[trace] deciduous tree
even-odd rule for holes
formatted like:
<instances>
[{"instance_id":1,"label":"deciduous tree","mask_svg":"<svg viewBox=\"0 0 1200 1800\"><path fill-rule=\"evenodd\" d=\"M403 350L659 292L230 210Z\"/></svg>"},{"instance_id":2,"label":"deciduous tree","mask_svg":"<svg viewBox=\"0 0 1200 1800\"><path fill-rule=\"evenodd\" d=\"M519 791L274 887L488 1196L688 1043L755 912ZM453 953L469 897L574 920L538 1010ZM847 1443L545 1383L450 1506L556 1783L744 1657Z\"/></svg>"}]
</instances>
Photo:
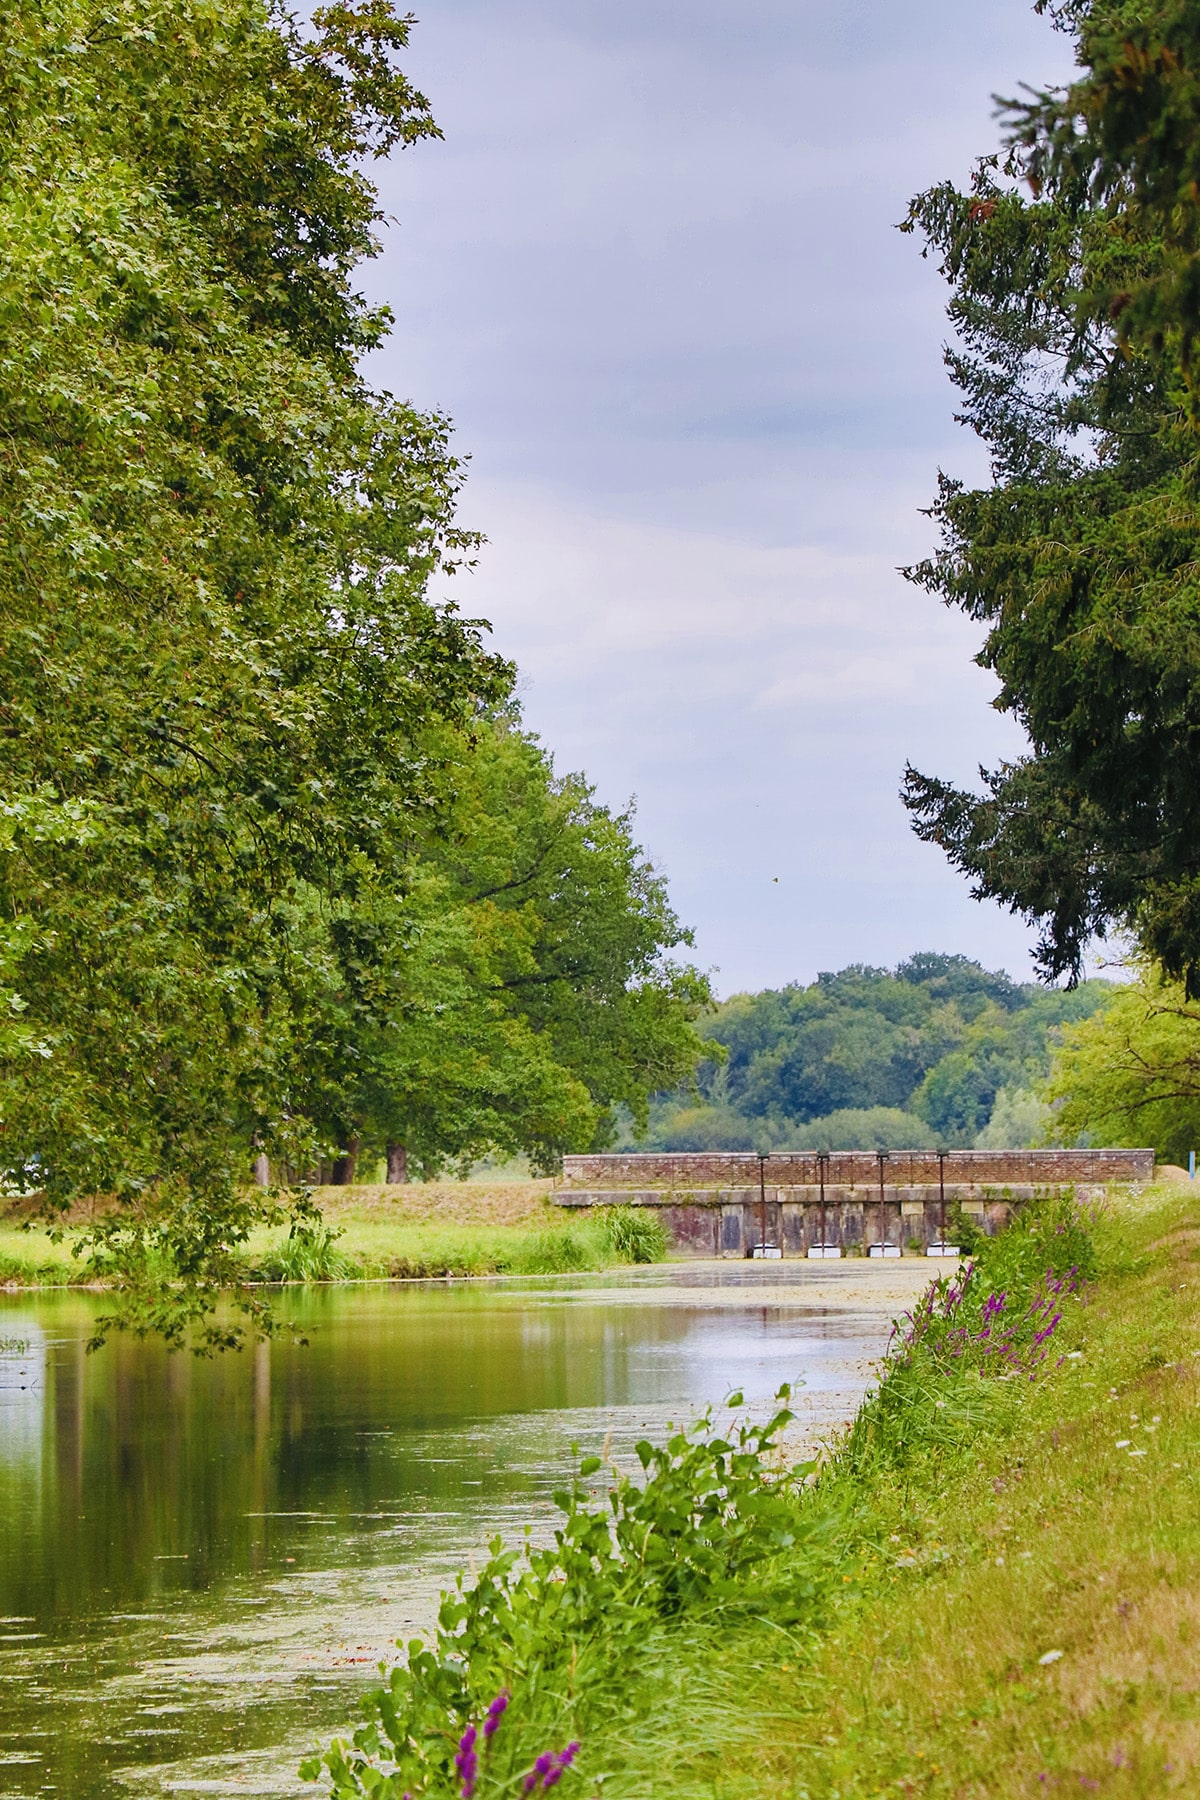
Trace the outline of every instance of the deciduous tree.
<instances>
[{"instance_id":1,"label":"deciduous tree","mask_svg":"<svg viewBox=\"0 0 1200 1800\"><path fill-rule=\"evenodd\" d=\"M444 791L409 846L411 860L400 888L386 895L376 887L343 907L330 926L336 973L323 1018L324 1036L304 1060L319 1080L310 1110L333 1140L376 1156L402 1144L409 1164L427 1175L492 1151L529 1154L538 1168L553 1168L563 1150L597 1147L611 1140L618 1105L644 1120L650 1094L689 1075L704 1047L692 1023L711 998L707 981L670 953L691 941L670 908L663 882L632 838L630 819L602 808L581 776L557 777L547 754L510 710L477 722L469 739L438 747Z\"/></svg>"},{"instance_id":2,"label":"deciduous tree","mask_svg":"<svg viewBox=\"0 0 1200 1800\"><path fill-rule=\"evenodd\" d=\"M1137 982L1121 988L1106 1011L1064 1030L1062 1047L1056 1054L1046 1092L1054 1108L1053 1128L1060 1141L1154 1147L1162 1161L1185 1162L1188 1151L1200 1148L1200 1006L1188 999L1181 983L1166 979L1148 964Z\"/></svg>"},{"instance_id":3,"label":"deciduous tree","mask_svg":"<svg viewBox=\"0 0 1200 1800\"><path fill-rule=\"evenodd\" d=\"M301 1166L330 1147L349 1157L356 1137L405 1133L423 1166L490 1142L550 1145L595 1137L608 1107L686 1062L698 978L658 961L678 928L622 823L595 807L579 784L555 783L514 726L512 755L530 763L526 802L483 786L512 674L438 592L476 544L454 521L460 474L446 420L371 388L359 364L389 328L354 285L381 220L368 159L437 133L427 105L399 68L410 24L385 0L322 5L305 24L268 0L45 0L0 12L0 1153L6 1173L62 1214L84 1195L103 1198L90 1246L141 1302L134 1322L180 1340L194 1321L202 1345L238 1341L210 1317L214 1291L237 1277L236 1246L273 1201L248 1179L257 1156Z\"/></svg>"}]
</instances>

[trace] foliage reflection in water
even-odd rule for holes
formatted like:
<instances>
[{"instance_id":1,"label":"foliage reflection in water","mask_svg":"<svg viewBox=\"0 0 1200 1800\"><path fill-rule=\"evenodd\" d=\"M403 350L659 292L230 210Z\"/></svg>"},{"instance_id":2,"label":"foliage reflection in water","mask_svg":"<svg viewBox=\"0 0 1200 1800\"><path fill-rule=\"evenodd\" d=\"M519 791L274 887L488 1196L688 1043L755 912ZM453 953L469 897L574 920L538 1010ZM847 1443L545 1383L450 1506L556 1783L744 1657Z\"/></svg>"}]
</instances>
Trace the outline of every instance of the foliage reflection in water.
<instances>
[{"instance_id":1,"label":"foliage reflection in water","mask_svg":"<svg viewBox=\"0 0 1200 1800\"><path fill-rule=\"evenodd\" d=\"M5 1296L0 1309L0 1727L0 1797L52 1793L87 1800L127 1793L312 1794L293 1777L300 1752L348 1718L359 1688L395 1643L431 1622L438 1591L492 1532L544 1526L574 1442L597 1445L611 1428L617 1455L738 1385L764 1401L784 1378L797 1380L815 1430L849 1416L894 1309L813 1311L801 1267L702 1285L695 1270L558 1286L321 1290L288 1301L308 1346L282 1340L208 1363L166 1353L156 1344L117 1339L95 1357L84 1354L95 1306L82 1295Z\"/></svg>"}]
</instances>

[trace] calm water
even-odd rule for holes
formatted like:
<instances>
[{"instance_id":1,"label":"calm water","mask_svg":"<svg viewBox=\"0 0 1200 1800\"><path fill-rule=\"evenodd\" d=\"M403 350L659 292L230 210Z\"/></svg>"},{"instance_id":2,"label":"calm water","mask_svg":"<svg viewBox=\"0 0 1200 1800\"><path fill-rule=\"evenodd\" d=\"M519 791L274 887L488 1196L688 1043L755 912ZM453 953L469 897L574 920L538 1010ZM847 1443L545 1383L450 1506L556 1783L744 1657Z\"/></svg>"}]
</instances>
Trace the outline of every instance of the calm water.
<instances>
[{"instance_id":1,"label":"calm water","mask_svg":"<svg viewBox=\"0 0 1200 1800\"><path fill-rule=\"evenodd\" d=\"M851 1414L895 1302L857 1311L820 1309L806 1265L641 1272L591 1282L324 1289L286 1302L309 1345L281 1341L207 1363L127 1340L84 1354L93 1307L85 1296L3 1296L0 1310L0 1798L53 1793L79 1800L139 1794L314 1794L294 1777L297 1758L349 1719L356 1693L394 1642L431 1622L439 1589L494 1533L549 1528L552 1491L572 1462L571 1443L594 1449L611 1428L617 1454L738 1387L761 1401L784 1379L802 1380L807 1427L816 1432Z\"/></svg>"}]
</instances>

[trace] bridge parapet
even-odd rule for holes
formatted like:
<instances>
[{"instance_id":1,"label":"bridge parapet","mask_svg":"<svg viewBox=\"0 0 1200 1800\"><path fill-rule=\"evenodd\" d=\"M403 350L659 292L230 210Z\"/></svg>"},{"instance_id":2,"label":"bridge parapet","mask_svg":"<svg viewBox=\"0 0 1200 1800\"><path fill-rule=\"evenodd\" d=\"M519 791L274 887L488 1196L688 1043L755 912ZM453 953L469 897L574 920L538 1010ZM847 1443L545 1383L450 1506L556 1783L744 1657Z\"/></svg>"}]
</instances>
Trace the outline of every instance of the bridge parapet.
<instances>
[{"instance_id":1,"label":"bridge parapet","mask_svg":"<svg viewBox=\"0 0 1200 1800\"><path fill-rule=\"evenodd\" d=\"M562 1183L551 1197L560 1207L583 1210L622 1205L655 1209L678 1253L715 1257L939 1253L957 1216L990 1235L1003 1228L1015 1205L1065 1191L1094 1196L1110 1183L1150 1181L1154 1166L1153 1150L1091 1149L1087 1150L974 1151L893 1153L883 1161L873 1152L775 1153L762 1162L751 1153L625 1153L565 1157Z\"/></svg>"},{"instance_id":2,"label":"bridge parapet","mask_svg":"<svg viewBox=\"0 0 1200 1800\"><path fill-rule=\"evenodd\" d=\"M1147 1182L1153 1178L1153 1149L1088 1149L974 1150L890 1152L884 1162L884 1178L889 1186L938 1186L942 1182L974 1186L1056 1188L1078 1183ZM622 1152L564 1156L560 1195L575 1190L684 1190L758 1187L759 1156L748 1152ZM844 1187L877 1186L880 1179L879 1156L871 1151L817 1152L773 1152L766 1160L764 1178L772 1187Z\"/></svg>"}]
</instances>

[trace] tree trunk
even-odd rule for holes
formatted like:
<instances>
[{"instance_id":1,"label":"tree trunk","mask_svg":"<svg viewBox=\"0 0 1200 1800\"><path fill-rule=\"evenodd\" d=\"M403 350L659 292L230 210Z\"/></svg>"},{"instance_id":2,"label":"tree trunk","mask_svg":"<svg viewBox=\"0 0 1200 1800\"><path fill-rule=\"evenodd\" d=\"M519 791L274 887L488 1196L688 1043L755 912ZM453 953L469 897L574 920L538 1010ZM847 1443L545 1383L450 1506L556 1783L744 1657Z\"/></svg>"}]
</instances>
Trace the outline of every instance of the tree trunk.
<instances>
[{"instance_id":1,"label":"tree trunk","mask_svg":"<svg viewBox=\"0 0 1200 1800\"><path fill-rule=\"evenodd\" d=\"M407 1150L403 1144L389 1143L386 1148L387 1169L386 1180L388 1185L404 1184L408 1182Z\"/></svg>"},{"instance_id":2,"label":"tree trunk","mask_svg":"<svg viewBox=\"0 0 1200 1800\"><path fill-rule=\"evenodd\" d=\"M255 1183L264 1189L270 1185L270 1174L269 1161L265 1152L260 1152L255 1158L253 1171Z\"/></svg>"},{"instance_id":3,"label":"tree trunk","mask_svg":"<svg viewBox=\"0 0 1200 1800\"><path fill-rule=\"evenodd\" d=\"M332 1172L332 1185L349 1185L354 1182L356 1161L358 1149L358 1138L351 1140L345 1151L334 1160Z\"/></svg>"}]
</instances>

